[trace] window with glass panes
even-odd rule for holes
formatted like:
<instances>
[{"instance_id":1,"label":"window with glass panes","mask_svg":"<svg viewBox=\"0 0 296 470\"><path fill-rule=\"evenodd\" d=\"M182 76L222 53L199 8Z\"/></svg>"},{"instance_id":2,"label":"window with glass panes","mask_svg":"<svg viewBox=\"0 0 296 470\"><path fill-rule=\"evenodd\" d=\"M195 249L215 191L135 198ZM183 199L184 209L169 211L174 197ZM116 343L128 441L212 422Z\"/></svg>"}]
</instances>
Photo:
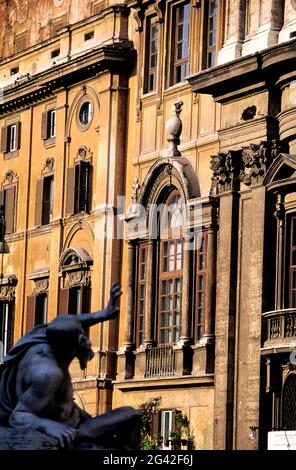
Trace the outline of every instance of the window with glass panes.
<instances>
[{"instance_id":1,"label":"window with glass panes","mask_svg":"<svg viewBox=\"0 0 296 470\"><path fill-rule=\"evenodd\" d=\"M292 217L291 219L290 240L290 258L289 262L290 268L290 282L289 303L289 307L291 308L295 308L296 306L296 217Z\"/></svg>"},{"instance_id":2,"label":"window with glass panes","mask_svg":"<svg viewBox=\"0 0 296 470\"><path fill-rule=\"evenodd\" d=\"M146 286L145 288L146 276L146 265L147 249L147 245L141 244L138 249L138 281L137 304L137 327L136 342L138 347L143 343L144 335L144 326L145 304L145 294Z\"/></svg>"},{"instance_id":3,"label":"window with glass panes","mask_svg":"<svg viewBox=\"0 0 296 470\"><path fill-rule=\"evenodd\" d=\"M159 305L158 328L158 338L160 344L173 344L177 342L180 337L181 333L182 299L183 251L182 228L181 198L177 192L173 192L166 202L165 209L162 216L161 229L160 260L159 287Z\"/></svg>"},{"instance_id":4,"label":"window with glass panes","mask_svg":"<svg viewBox=\"0 0 296 470\"><path fill-rule=\"evenodd\" d=\"M207 240L207 233L202 233L198 241L199 245L196 254L197 257L196 262L196 336L197 340L201 339L203 332L204 317L205 295L206 268L206 262Z\"/></svg>"},{"instance_id":5,"label":"window with glass panes","mask_svg":"<svg viewBox=\"0 0 296 470\"><path fill-rule=\"evenodd\" d=\"M186 76L189 74L189 38L190 16L190 3L182 3L173 7L172 24L172 31L171 31L173 40L172 44L171 61L171 85L184 81Z\"/></svg>"},{"instance_id":6,"label":"window with glass panes","mask_svg":"<svg viewBox=\"0 0 296 470\"><path fill-rule=\"evenodd\" d=\"M0 362L2 362L4 357L12 346L13 336L13 303L9 302L1 301L0 304Z\"/></svg>"},{"instance_id":7,"label":"window with glass panes","mask_svg":"<svg viewBox=\"0 0 296 470\"><path fill-rule=\"evenodd\" d=\"M147 36L146 66L145 74L144 91L146 93L156 90L157 70L158 48L158 34L159 32L158 23L156 23L156 18L147 18Z\"/></svg>"},{"instance_id":8,"label":"window with glass panes","mask_svg":"<svg viewBox=\"0 0 296 470\"><path fill-rule=\"evenodd\" d=\"M207 25L206 26L206 53L205 68L209 68L215 66L217 62L217 31L218 9L218 0L210 0L207 2L206 17L207 15L206 21Z\"/></svg>"}]
</instances>

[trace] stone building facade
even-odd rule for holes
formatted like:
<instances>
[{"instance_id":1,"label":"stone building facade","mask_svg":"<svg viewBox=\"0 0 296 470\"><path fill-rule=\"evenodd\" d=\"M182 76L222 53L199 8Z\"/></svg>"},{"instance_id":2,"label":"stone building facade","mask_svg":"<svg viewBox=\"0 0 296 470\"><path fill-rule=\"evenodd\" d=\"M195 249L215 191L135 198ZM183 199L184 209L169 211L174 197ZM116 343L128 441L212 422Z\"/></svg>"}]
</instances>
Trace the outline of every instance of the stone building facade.
<instances>
[{"instance_id":1,"label":"stone building facade","mask_svg":"<svg viewBox=\"0 0 296 470\"><path fill-rule=\"evenodd\" d=\"M34 324L52 319L58 311L75 313L100 309L107 301L111 281L120 278L123 289L120 318L90 333L96 356L83 374L75 363L72 372L77 402L93 414L123 405L138 406L159 396L161 409L153 418L154 431L164 435L163 448L169 448L177 410L189 418L190 431L196 449L265 449L268 430L295 429L295 367L289 358L296 345L295 285L296 220L295 173L296 169L294 120L296 111L295 80L296 3L292 0L108 1L47 0L36 2L0 1L0 52L1 202L6 234L2 235L0 308L2 353Z\"/></svg>"}]
</instances>

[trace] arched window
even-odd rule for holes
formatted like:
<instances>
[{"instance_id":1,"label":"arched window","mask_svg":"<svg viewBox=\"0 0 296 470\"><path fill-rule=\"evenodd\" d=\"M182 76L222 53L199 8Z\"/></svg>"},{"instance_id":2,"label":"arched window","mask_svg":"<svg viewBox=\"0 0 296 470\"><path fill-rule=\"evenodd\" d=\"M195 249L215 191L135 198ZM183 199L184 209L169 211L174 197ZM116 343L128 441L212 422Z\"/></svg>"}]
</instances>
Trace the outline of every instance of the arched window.
<instances>
[{"instance_id":1,"label":"arched window","mask_svg":"<svg viewBox=\"0 0 296 470\"><path fill-rule=\"evenodd\" d=\"M165 203L161 217L160 232L160 252L159 277L158 320L158 340L159 344L169 344L176 343L180 337L181 333L182 300L183 252L182 228L183 222L181 197L175 189L168 197Z\"/></svg>"}]
</instances>

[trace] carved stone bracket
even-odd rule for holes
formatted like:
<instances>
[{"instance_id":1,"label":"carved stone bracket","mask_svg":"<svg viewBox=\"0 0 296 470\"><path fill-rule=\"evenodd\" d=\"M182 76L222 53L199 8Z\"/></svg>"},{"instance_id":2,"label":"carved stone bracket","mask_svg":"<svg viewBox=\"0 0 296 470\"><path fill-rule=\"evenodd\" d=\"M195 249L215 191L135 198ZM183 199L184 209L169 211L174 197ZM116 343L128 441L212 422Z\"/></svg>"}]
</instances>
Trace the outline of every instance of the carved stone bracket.
<instances>
[{"instance_id":1,"label":"carved stone bracket","mask_svg":"<svg viewBox=\"0 0 296 470\"><path fill-rule=\"evenodd\" d=\"M81 145L78 149L76 156L76 159L79 160L84 160L91 159L93 155L93 154L90 150L86 145Z\"/></svg>"},{"instance_id":2,"label":"carved stone bracket","mask_svg":"<svg viewBox=\"0 0 296 470\"><path fill-rule=\"evenodd\" d=\"M43 278L45 279L36 279L35 282L35 286L33 290L34 295L36 295L44 293L48 291L49 283L49 279L47 278Z\"/></svg>"},{"instance_id":3,"label":"carved stone bracket","mask_svg":"<svg viewBox=\"0 0 296 470\"><path fill-rule=\"evenodd\" d=\"M154 3L153 7L155 11L157 16L157 20L159 23L163 23L164 21L164 17L166 5L166 1L162 0L159 0Z\"/></svg>"},{"instance_id":4,"label":"carved stone bracket","mask_svg":"<svg viewBox=\"0 0 296 470\"><path fill-rule=\"evenodd\" d=\"M15 285L16 287L18 281L15 275L10 275L12 276L5 276L1 278L0 279L0 300L2 301L9 302L13 302L15 298Z\"/></svg>"},{"instance_id":5,"label":"carved stone bracket","mask_svg":"<svg viewBox=\"0 0 296 470\"><path fill-rule=\"evenodd\" d=\"M55 162L54 158L53 157L51 158L47 158L44 164L43 171L43 173L45 173L53 171Z\"/></svg>"},{"instance_id":6,"label":"carved stone bracket","mask_svg":"<svg viewBox=\"0 0 296 470\"><path fill-rule=\"evenodd\" d=\"M137 24L137 25L135 29L136 32L142 32L143 30L143 22L145 14L144 10L139 7L134 11L133 16Z\"/></svg>"},{"instance_id":7,"label":"carved stone bracket","mask_svg":"<svg viewBox=\"0 0 296 470\"><path fill-rule=\"evenodd\" d=\"M90 271L80 270L78 271L66 272L65 275L64 287L72 287L76 285L81 285L85 286L90 287L91 283Z\"/></svg>"},{"instance_id":8,"label":"carved stone bracket","mask_svg":"<svg viewBox=\"0 0 296 470\"><path fill-rule=\"evenodd\" d=\"M241 161L241 151L234 151L230 150L227 154L223 153L218 153L217 155L210 157L212 158L210 167L213 172L211 193L213 195L233 190L239 190L239 173Z\"/></svg>"},{"instance_id":9,"label":"carved stone bracket","mask_svg":"<svg viewBox=\"0 0 296 470\"><path fill-rule=\"evenodd\" d=\"M250 146L242 148L242 167L240 173L240 178L241 182L248 186L255 184L261 184L272 161L278 156L282 149L275 140L270 142L262 141L259 145L255 144L250 144Z\"/></svg>"},{"instance_id":10,"label":"carved stone bracket","mask_svg":"<svg viewBox=\"0 0 296 470\"><path fill-rule=\"evenodd\" d=\"M3 183L5 184L9 184L16 183L18 179L17 172L16 174L13 170L9 169L6 173L4 177Z\"/></svg>"},{"instance_id":11,"label":"carved stone bracket","mask_svg":"<svg viewBox=\"0 0 296 470\"><path fill-rule=\"evenodd\" d=\"M273 161L279 154L286 150L277 141L273 140L269 142L263 141L259 144L251 144L247 147L234 151L231 150L227 153L219 153L212 157L210 166L213 172L211 194L213 195L222 193L228 191L240 189L240 182L248 186L262 183L268 169Z\"/></svg>"}]
</instances>

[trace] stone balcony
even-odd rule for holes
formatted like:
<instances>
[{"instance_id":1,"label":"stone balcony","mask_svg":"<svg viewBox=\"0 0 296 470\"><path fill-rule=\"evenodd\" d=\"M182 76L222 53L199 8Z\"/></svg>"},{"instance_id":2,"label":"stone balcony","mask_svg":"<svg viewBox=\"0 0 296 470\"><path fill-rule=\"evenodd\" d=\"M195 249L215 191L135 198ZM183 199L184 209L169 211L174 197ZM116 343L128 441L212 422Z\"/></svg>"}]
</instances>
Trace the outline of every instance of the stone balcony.
<instances>
[{"instance_id":1,"label":"stone balcony","mask_svg":"<svg viewBox=\"0 0 296 470\"><path fill-rule=\"evenodd\" d=\"M267 312L262 315L263 321L262 329L263 337L263 346L261 349L262 354L285 352L294 350L296 346L296 308L292 309L284 309L271 311Z\"/></svg>"}]
</instances>

